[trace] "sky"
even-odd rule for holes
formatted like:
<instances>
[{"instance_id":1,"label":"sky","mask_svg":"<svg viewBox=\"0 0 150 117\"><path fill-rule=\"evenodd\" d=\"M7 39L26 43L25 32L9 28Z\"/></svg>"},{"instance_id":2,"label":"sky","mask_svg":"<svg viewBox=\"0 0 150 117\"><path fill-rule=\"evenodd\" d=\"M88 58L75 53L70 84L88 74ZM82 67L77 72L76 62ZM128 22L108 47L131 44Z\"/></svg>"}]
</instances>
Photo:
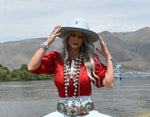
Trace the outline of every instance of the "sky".
<instances>
[{"instance_id":1,"label":"sky","mask_svg":"<svg viewBox=\"0 0 150 117\"><path fill-rule=\"evenodd\" d=\"M126 32L135 31L144 27L150 27L150 0L0 0L0 43L10 41L14 41L26 39L45 37L48 37L56 25L67 26L70 19L77 17L83 18L88 21L90 30L92 30L98 33L103 31L116 32Z\"/></svg>"}]
</instances>

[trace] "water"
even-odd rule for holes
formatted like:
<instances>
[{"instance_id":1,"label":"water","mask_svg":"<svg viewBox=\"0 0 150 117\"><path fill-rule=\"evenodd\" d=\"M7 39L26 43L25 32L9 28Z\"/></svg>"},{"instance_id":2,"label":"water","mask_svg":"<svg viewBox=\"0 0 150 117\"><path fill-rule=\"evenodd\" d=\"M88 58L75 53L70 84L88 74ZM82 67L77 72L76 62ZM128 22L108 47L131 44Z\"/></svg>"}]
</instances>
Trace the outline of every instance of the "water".
<instances>
[{"instance_id":1,"label":"water","mask_svg":"<svg viewBox=\"0 0 150 117\"><path fill-rule=\"evenodd\" d=\"M0 82L0 117L41 117L51 112L55 111L57 102L59 99L56 88L53 82L54 81L24 81L22 82ZM146 78L148 79L129 79L115 80L115 85L113 89L103 88L99 88L93 87L93 98L92 98L95 104L96 110L97 110L102 113L114 116L115 117L127 117L127 116L142 112L150 112L150 79Z\"/></svg>"}]
</instances>

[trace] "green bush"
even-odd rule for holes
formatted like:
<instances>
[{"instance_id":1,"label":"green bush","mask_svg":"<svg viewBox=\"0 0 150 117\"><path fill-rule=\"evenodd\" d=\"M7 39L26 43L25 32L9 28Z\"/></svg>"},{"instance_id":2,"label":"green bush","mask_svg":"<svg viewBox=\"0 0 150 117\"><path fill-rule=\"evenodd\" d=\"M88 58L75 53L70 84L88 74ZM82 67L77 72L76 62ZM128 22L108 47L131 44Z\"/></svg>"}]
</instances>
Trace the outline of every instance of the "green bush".
<instances>
[{"instance_id":1,"label":"green bush","mask_svg":"<svg viewBox=\"0 0 150 117\"><path fill-rule=\"evenodd\" d=\"M54 79L54 75L49 75L41 74L37 75L32 73L27 70L27 66L26 64L22 64L21 68L19 69L15 69L12 71L11 71L6 67L2 67L2 64L0 67L0 81L25 81L40 80L52 80Z\"/></svg>"}]
</instances>

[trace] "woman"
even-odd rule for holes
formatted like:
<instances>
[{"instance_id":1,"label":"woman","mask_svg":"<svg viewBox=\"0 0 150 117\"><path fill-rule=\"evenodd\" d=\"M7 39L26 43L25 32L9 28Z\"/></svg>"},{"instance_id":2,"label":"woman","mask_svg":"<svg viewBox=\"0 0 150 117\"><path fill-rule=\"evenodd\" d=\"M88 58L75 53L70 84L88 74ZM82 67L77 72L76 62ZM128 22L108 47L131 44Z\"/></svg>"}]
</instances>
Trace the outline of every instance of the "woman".
<instances>
[{"instance_id":1,"label":"woman","mask_svg":"<svg viewBox=\"0 0 150 117\"><path fill-rule=\"evenodd\" d=\"M94 105L91 99L91 82L93 82L97 87L101 87L106 86L104 87L112 88L114 84L114 74L113 70L112 57L104 43L101 37L98 36L98 34L88 29L88 23L84 19L78 18L73 18L70 22L68 27L56 26L50 36L40 47L41 47L35 54L31 60L28 66L28 70L36 74L42 74L40 73L49 74L55 74L54 82L57 88L60 99L57 105L57 111L49 114L44 117L70 117L74 116L78 117L82 116L83 117L110 117L100 113L94 110ZM46 55L44 55L46 51L52 43L57 36L63 39L63 48L61 53L57 52L51 52ZM103 65L99 59L97 54L95 54L93 48L94 48L92 43L98 40L100 41L101 49L96 48L97 51L106 58L106 62L107 66Z\"/></svg>"}]
</instances>

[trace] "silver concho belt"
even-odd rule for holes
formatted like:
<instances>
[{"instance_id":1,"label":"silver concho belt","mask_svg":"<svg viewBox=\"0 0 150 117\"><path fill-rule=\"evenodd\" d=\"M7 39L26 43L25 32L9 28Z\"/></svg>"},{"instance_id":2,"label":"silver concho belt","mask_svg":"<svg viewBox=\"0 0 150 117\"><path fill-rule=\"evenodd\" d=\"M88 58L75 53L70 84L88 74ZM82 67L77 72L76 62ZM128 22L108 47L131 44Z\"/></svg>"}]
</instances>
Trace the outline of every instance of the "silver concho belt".
<instances>
[{"instance_id":1,"label":"silver concho belt","mask_svg":"<svg viewBox=\"0 0 150 117\"><path fill-rule=\"evenodd\" d=\"M57 110L61 113L63 113L69 116L73 116L82 115L88 114L90 111L94 110L94 106L93 102L88 102L84 105L86 106L80 105L79 107L74 105L69 106L65 106L65 104L64 103L60 103L60 101L57 105Z\"/></svg>"}]
</instances>

